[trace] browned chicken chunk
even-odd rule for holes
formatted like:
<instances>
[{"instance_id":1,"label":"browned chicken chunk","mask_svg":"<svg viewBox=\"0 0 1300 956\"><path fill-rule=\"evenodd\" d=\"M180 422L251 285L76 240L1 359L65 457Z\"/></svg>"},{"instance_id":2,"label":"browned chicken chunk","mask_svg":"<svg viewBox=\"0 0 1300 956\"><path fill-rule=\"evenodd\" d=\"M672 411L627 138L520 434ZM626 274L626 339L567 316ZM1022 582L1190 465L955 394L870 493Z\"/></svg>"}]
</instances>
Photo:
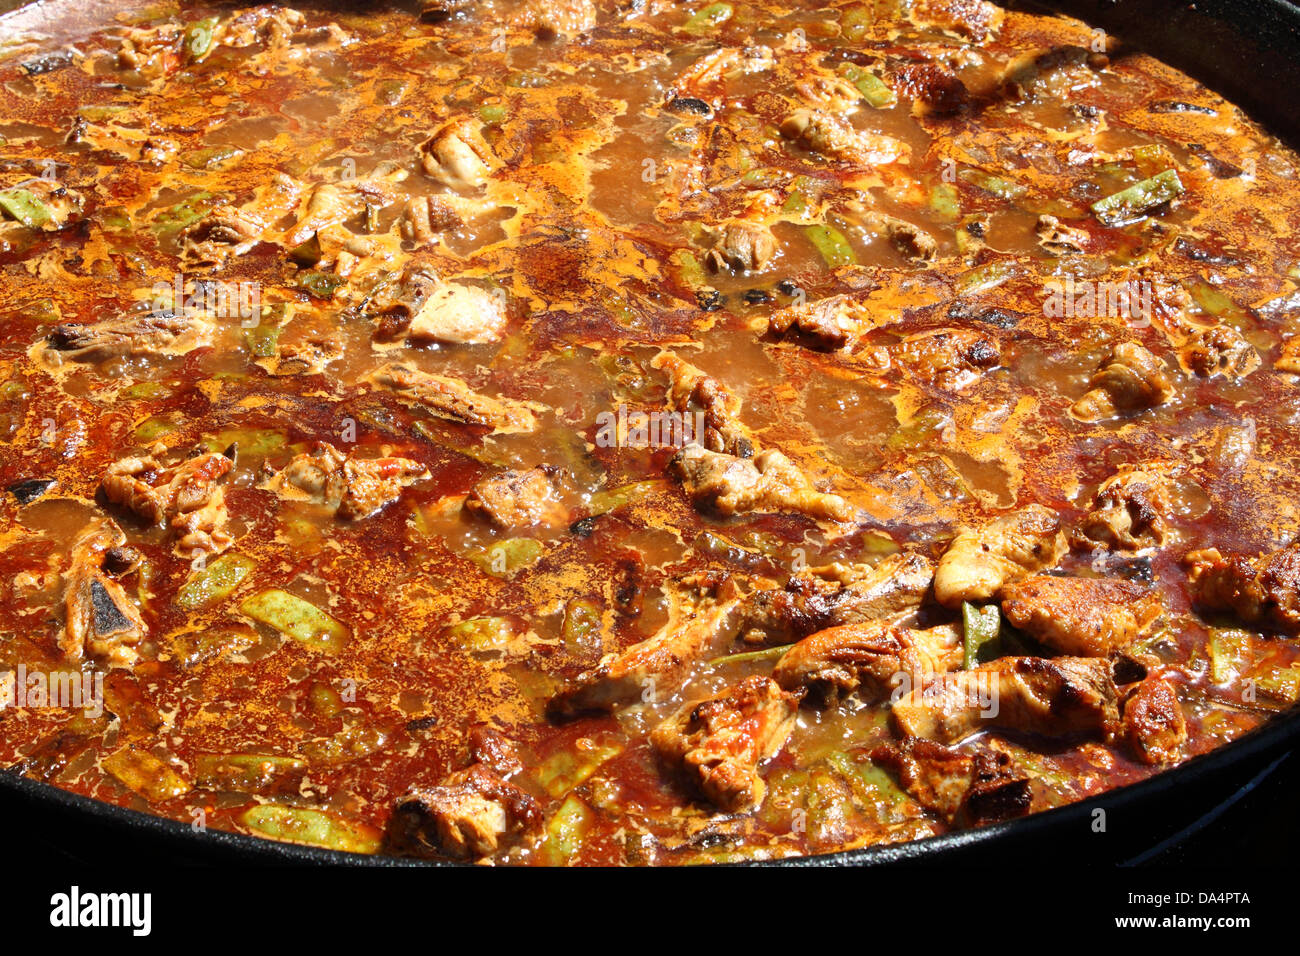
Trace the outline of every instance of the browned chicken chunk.
<instances>
[{"instance_id":1,"label":"browned chicken chunk","mask_svg":"<svg viewBox=\"0 0 1300 956\"><path fill-rule=\"evenodd\" d=\"M902 368L925 384L942 391L961 392L976 383L985 372L998 366L1001 358L997 344L992 338L974 329L943 329L912 336L898 343L872 350L866 358L883 373L892 367Z\"/></svg>"},{"instance_id":2,"label":"browned chicken chunk","mask_svg":"<svg viewBox=\"0 0 1300 956\"><path fill-rule=\"evenodd\" d=\"M1004 586L1038 571L1053 567L1067 550L1066 541L1058 516L1044 506L1033 505L1023 510L1000 518L978 530L964 530L957 535L939 562L934 584L936 599L945 606L955 608L965 601L980 602L994 598Z\"/></svg>"},{"instance_id":3,"label":"browned chicken chunk","mask_svg":"<svg viewBox=\"0 0 1300 956\"><path fill-rule=\"evenodd\" d=\"M651 732L650 741L663 760L680 771L706 800L729 813L750 812L761 803L765 787L759 772L762 763L776 754L784 745L794 727L800 695L784 692L773 680L756 675L707 700L685 705Z\"/></svg>"},{"instance_id":4,"label":"browned chicken chunk","mask_svg":"<svg viewBox=\"0 0 1300 956\"><path fill-rule=\"evenodd\" d=\"M780 247L770 228L764 224L738 218L724 225L717 243L708 255L708 260L715 270L727 268L743 271L754 271L763 269L774 259Z\"/></svg>"},{"instance_id":5,"label":"browned chicken chunk","mask_svg":"<svg viewBox=\"0 0 1300 956\"><path fill-rule=\"evenodd\" d=\"M751 460L711 451L697 445L688 445L676 454L670 463L670 471L681 483L696 506L727 516L752 512L793 512L836 521L851 521L854 511L841 496L818 491L799 468L778 450L766 449Z\"/></svg>"},{"instance_id":6,"label":"browned chicken chunk","mask_svg":"<svg viewBox=\"0 0 1300 956\"><path fill-rule=\"evenodd\" d=\"M1031 793L1028 779L1012 770L1010 756L1001 752L984 750L970 753L955 750L925 739L911 739L882 745L871 752L871 759L895 773L901 785L923 806L938 813L950 822L975 825L1022 815L1031 808Z\"/></svg>"},{"instance_id":7,"label":"browned chicken chunk","mask_svg":"<svg viewBox=\"0 0 1300 956\"><path fill-rule=\"evenodd\" d=\"M669 377L668 405L682 414L702 414L703 427L702 444L709 450L748 459L755 451L753 442L739 420L740 402L716 379L670 352L657 354L651 362L653 368L665 371Z\"/></svg>"},{"instance_id":8,"label":"browned chicken chunk","mask_svg":"<svg viewBox=\"0 0 1300 956\"><path fill-rule=\"evenodd\" d=\"M1119 727L1118 694L1109 663L1106 659L1065 657L1049 659L1033 657L1007 657L978 668L933 676L893 703L892 720L902 734L951 744L986 729L1014 730L1049 737L1086 736L1109 740Z\"/></svg>"},{"instance_id":9,"label":"browned chicken chunk","mask_svg":"<svg viewBox=\"0 0 1300 956\"><path fill-rule=\"evenodd\" d=\"M1208 608L1233 612L1245 622L1272 626L1291 633L1300 632L1300 546L1294 545L1283 550L1253 558L1239 554L1222 554L1216 549L1197 551L1187 555L1185 562L1189 567L1189 580L1193 597L1200 604Z\"/></svg>"},{"instance_id":10,"label":"browned chicken chunk","mask_svg":"<svg viewBox=\"0 0 1300 956\"><path fill-rule=\"evenodd\" d=\"M568 523L568 510L556 499L552 471L541 466L524 471L509 470L481 481L475 486L466 503L471 510L480 511L496 524L504 528L523 528L535 525L557 526Z\"/></svg>"},{"instance_id":11,"label":"browned chicken chunk","mask_svg":"<svg viewBox=\"0 0 1300 956\"><path fill-rule=\"evenodd\" d=\"M371 381L420 405L438 417L462 424L490 427L494 432L509 434L535 431L537 427L536 412L541 406L515 400L484 395L475 391L459 379L427 373L407 365L391 362L372 373Z\"/></svg>"},{"instance_id":12,"label":"browned chicken chunk","mask_svg":"<svg viewBox=\"0 0 1300 956\"><path fill-rule=\"evenodd\" d=\"M226 529L228 517L222 480L234 466L232 448L228 452L199 454L171 467L163 466L153 455L125 458L110 466L100 485L107 501L130 511L151 524L166 524L174 536L176 554L191 560L201 554L217 554L227 549L234 540Z\"/></svg>"},{"instance_id":13,"label":"browned chicken chunk","mask_svg":"<svg viewBox=\"0 0 1300 956\"><path fill-rule=\"evenodd\" d=\"M540 825L543 815L532 797L485 765L476 763L463 770L450 774L441 785L412 791L398 802L389 823L388 840L394 848L419 855L437 852L459 858L484 857L497 851L506 841Z\"/></svg>"},{"instance_id":14,"label":"browned chicken chunk","mask_svg":"<svg viewBox=\"0 0 1300 956\"><path fill-rule=\"evenodd\" d=\"M1144 680L1124 698L1121 734L1137 758L1148 764L1168 763L1177 760L1187 736L1186 721L1176 689L1167 679L1153 676Z\"/></svg>"},{"instance_id":15,"label":"browned chicken chunk","mask_svg":"<svg viewBox=\"0 0 1300 956\"><path fill-rule=\"evenodd\" d=\"M868 622L829 628L804 638L782 656L773 673L773 678L786 690L807 690L818 702L829 703L856 691L870 699L878 699L900 689L905 690L921 683L926 675L946 672L961 664L962 648L954 628L940 627L929 630L915 630L881 621Z\"/></svg>"},{"instance_id":16,"label":"browned chicken chunk","mask_svg":"<svg viewBox=\"0 0 1300 956\"><path fill-rule=\"evenodd\" d=\"M1104 657L1112 655L1134 641L1160 612L1159 597L1154 591L1129 582L1088 578L1039 575L1006 586L1001 590L1002 610L1011 623L1047 646L1063 654L1084 657Z\"/></svg>"},{"instance_id":17,"label":"browned chicken chunk","mask_svg":"<svg viewBox=\"0 0 1300 956\"><path fill-rule=\"evenodd\" d=\"M47 357L53 356L78 362L97 363L113 358L125 357L182 354L207 345L210 339L211 324L197 317L174 312L150 312L145 314L88 325L69 323L56 326L46 339L44 350Z\"/></svg>"},{"instance_id":18,"label":"browned chicken chunk","mask_svg":"<svg viewBox=\"0 0 1300 956\"><path fill-rule=\"evenodd\" d=\"M493 170L502 164L483 137L480 125L467 117L450 120L437 129L420 147L420 157L423 170L428 175L452 189L461 191L477 189L486 183Z\"/></svg>"},{"instance_id":19,"label":"browned chicken chunk","mask_svg":"<svg viewBox=\"0 0 1300 956\"><path fill-rule=\"evenodd\" d=\"M882 134L858 130L846 121L828 112L820 110L801 108L790 114L781 124L780 131L786 138L798 141L807 148L829 159L867 166L882 165L896 161L907 154L907 146L896 139Z\"/></svg>"},{"instance_id":20,"label":"browned chicken chunk","mask_svg":"<svg viewBox=\"0 0 1300 956\"><path fill-rule=\"evenodd\" d=\"M93 521L82 530L71 549L71 563L64 577L63 607L64 619L58 642L61 652L69 661L79 661L88 656L112 667L132 667L140 656L136 648L146 635L147 628L137 607L129 600L121 584L111 578L108 570L113 569L113 555L120 551L126 539L120 528L110 520L101 518Z\"/></svg>"},{"instance_id":21,"label":"browned chicken chunk","mask_svg":"<svg viewBox=\"0 0 1300 956\"><path fill-rule=\"evenodd\" d=\"M1165 542L1168 534L1167 518L1173 513L1172 491L1174 478L1182 468L1174 463L1155 462L1143 465L1125 465L1098 489L1093 510L1080 522L1079 533L1088 545L1094 543L1125 551L1139 551L1159 546Z\"/></svg>"},{"instance_id":22,"label":"browned chicken chunk","mask_svg":"<svg viewBox=\"0 0 1300 956\"><path fill-rule=\"evenodd\" d=\"M1106 363L1090 380L1090 390L1072 406L1072 413L1081 421L1096 422L1162 405L1173 396L1174 390L1166 364L1144 347L1136 343L1128 342L1115 347Z\"/></svg>"},{"instance_id":23,"label":"browned chicken chunk","mask_svg":"<svg viewBox=\"0 0 1300 956\"><path fill-rule=\"evenodd\" d=\"M690 665L719 642L728 629L727 624L741 597L737 585L729 577L709 578L686 580L687 590L670 593L669 620L656 634L620 652L606 655L594 669L579 676L573 685L552 699L550 708L553 713L563 715L593 710L609 710L640 697L653 699L662 687L669 686L682 676Z\"/></svg>"},{"instance_id":24,"label":"browned chicken chunk","mask_svg":"<svg viewBox=\"0 0 1300 956\"><path fill-rule=\"evenodd\" d=\"M835 565L808 570L792 576L784 588L758 590L746 597L743 606L742 634L747 641L774 644L788 643L829 627L904 616L918 609L929 592L934 576L934 564L927 558L913 551L888 556L873 567Z\"/></svg>"},{"instance_id":25,"label":"browned chicken chunk","mask_svg":"<svg viewBox=\"0 0 1300 956\"><path fill-rule=\"evenodd\" d=\"M341 519L354 520L368 517L397 499L403 487L428 477L429 473L422 464L409 459L392 457L361 459L346 455L327 443L321 443L311 452L298 455L259 486L290 500L305 500L330 507Z\"/></svg>"}]
</instances>

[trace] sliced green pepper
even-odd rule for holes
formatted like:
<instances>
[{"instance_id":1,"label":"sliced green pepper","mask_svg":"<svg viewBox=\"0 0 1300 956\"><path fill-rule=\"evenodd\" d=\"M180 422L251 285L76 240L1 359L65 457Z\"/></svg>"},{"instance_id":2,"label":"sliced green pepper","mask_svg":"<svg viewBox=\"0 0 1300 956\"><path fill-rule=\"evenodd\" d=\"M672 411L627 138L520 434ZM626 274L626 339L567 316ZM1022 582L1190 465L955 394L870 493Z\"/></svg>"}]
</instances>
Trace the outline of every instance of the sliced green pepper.
<instances>
[{"instance_id":1,"label":"sliced green pepper","mask_svg":"<svg viewBox=\"0 0 1300 956\"><path fill-rule=\"evenodd\" d=\"M222 600L234 591L254 568L256 563L250 558L234 552L220 556L201 570L194 572L178 591L175 602L178 607L187 610L193 610Z\"/></svg>"},{"instance_id":2,"label":"sliced green pepper","mask_svg":"<svg viewBox=\"0 0 1300 956\"><path fill-rule=\"evenodd\" d=\"M30 228L40 228L50 223L53 217L48 207L30 191L19 188L13 188L0 193L0 209L11 218Z\"/></svg>"},{"instance_id":3,"label":"sliced green pepper","mask_svg":"<svg viewBox=\"0 0 1300 956\"><path fill-rule=\"evenodd\" d=\"M1102 223L1108 226L1116 226L1137 220L1159 206L1172 200L1184 192L1184 187L1175 170L1169 169L1151 178L1137 183L1094 203L1090 208Z\"/></svg>"},{"instance_id":4,"label":"sliced green pepper","mask_svg":"<svg viewBox=\"0 0 1300 956\"><path fill-rule=\"evenodd\" d=\"M997 644L1001 629L1001 614L996 604L980 607L968 602L964 602L962 608L964 636L963 670L970 670L980 662L981 653L987 646L987 651L984 655L985 660L996 658L998 650Z\"/></svg>"},{"instance_id":5,"label":"sliced green pepper","mask_svg":"<svg viewBox=\"0 0 1300 956\"><path fill-rule=\"evenodd\" d=\"M832 268L856 264L856 256L846 237L838 229L828 225L813 225L805 229L806 234L828 266Z\"/></svg>"},{"instance_id":6,"label":"sliced green pepper","mask_svg":"<svg viewBox=\"0 0 1300 956\"><path fill-rule=\"evenodd\" d=\"M340 652L347 642L350 632L346 626L308 601L281 589L269 589L252 595L240 604L240 611L249 618L269 626L311 650L332 654Z\"/></svg>"}]
</instances>

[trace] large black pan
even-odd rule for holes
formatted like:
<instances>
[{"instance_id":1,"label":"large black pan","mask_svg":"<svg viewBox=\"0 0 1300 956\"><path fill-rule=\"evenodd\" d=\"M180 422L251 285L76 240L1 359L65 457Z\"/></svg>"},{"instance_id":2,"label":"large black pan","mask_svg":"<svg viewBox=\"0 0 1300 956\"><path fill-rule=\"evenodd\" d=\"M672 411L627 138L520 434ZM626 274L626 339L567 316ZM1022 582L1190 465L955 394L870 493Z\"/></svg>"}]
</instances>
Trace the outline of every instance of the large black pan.
<instances>
[{"instance_id":1,"label":"large black pan","mask_svg":"<svg viewBox=\"0 0 1300 956\"><path fill-rule=\"evenodd\" d=\"M1015 821L908 843L785 861L778 865L821 866L924 862L963 863L1067 859L1077 863L1119 863L1139 861L1184 834L1270 773L1300 738L1300 710L1294 710L1229 746L1193 759L1171 771L1085 801ZM1289 94L1300 86L1300 8L1285 0L1054 0L1048 7L1081 18L1185 71L1232 100L1288 143L1300 147L1300 111L1295 111ZM56 856L94 862L199 862L379 865L408 865L410 861L370 857L274 842L213 830L197 830L187 825L87 799L10 773L0 773L0 805L8 828L35 835ZM22 4L0 0L0 10Z\"/></svg>"}]
</instances>

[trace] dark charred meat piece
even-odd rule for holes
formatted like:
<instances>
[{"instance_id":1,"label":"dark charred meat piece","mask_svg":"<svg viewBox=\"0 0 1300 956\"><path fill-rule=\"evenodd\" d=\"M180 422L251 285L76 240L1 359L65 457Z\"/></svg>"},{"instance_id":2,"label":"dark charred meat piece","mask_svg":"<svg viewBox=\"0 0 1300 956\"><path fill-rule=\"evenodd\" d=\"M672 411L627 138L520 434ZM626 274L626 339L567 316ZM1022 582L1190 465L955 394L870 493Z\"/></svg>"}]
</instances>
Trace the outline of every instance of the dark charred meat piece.
<instances>
[{"instance_id":1,"label":"dark charred meat piece","mask_svg":"<svg viewBox=\"0 0 1300 956\"><path fill-rule=\"evenodd\" d=\"M1246 622L1265 625L1293 633L1300 631L1300 546L1293 546L1276 552L1255 557L1231 553L1225 555L1212 548L1187 554L1185 562L1189 569L1189 582L1193 598L1203 607L1232 612Z\"/></svg>"},{"instance_id":2,"label":"dark charred meat piece","mask_svg":"<svg viewBox=\"0 0 1300 956\"><path fill-rule=\"evenodd\" d=\"M449 775L441 785L412 791L398 801L389 824L388 841L396 850L422 856L438 853L457 858L476 858L493 854L506 842L541 824L542 815L535 799L482 764L475 764Z\"/></svg>"},{"instance_id":3,"label":"dark charred meat piece","mask_svg":"<svg viewBox=\"0 0 1300 956\"><path fill-rule=\"evenodd\" d=\"M1072 658L1007 657L978 668L929 677L895 702L891 711L894 724L904 736L928 739L951 745L985 729L1014 730L1044 737L1087 737L1104 741L1112 738L1119 728L1118 696L1109 661L1098 658Z\"/></svg>"},{"instance_id":4,"label":"dark charred meat piece","mask_svg":"<svg viewBox=\"0 0 1300 956\"><path fill-rule=\"evenodd\" d=\"M57 485L57 481L53 479L28 479L9 485L8 490L20 504L26 505L40 498Z\"/></svg>"},{"instance_id":5,"label":"dark charred meat piece","mask_svg":"<svg viewBox=\"0 0 1300 956\"><path fill-rule=\"evenodd\" d=\"M950 822L976 825L1016 817L1028 812L1032 801L1028 778L1012 770L1010 757L1003 752L981 750L971 753L955 750L924 739L909 739L901 742L881 745L871 752L872 761L894 772L902 786L923 806L938 813Z\"/></svg>"},{"instance_id":6,"label":"dark charred meat piece","mask_svg":"<svg viewBox=\"0 0 1300 956\"><path fill-rule=\"evenodd\" d=\"M107 553L125 543L125 536L113 521L97 519L84 528L72 546L70 567L64 575L63 624L58 643L63 654L69 661L79 661L86 657L102 661L110 667L133 667L139 657L136 647L148 632L137 606L128 598L124 589L105 572L103 567Z\"/></svg>"},{"instance_id":7,"label":"dark charred meat piece","mask_svg":"<svg viewBox=\"0 0 1300 956\"><path fill-rule=\"evenodd\" d=\"M1122 736L1135 756L1144 763L1155 764L1177 761L1187 737L1187 727L1180 700L1175 688L1166 678L1148 677L1126 695L1123 703Z\"/></svg>"},{"instance_id":8,"label":"dark charred meat piece","mask_svg":"<svg viewBox=\"0 0 1300 956\"><path fill-rule=\"evenodd\" d=\"M784 745L794 727L800 695L785 692L767 677L754 676L708 700L685 705L651 732L650 741L663 760L682 774L701 795L724 811L738 813L753 810L761 801L766 787L758 772L762 763L777 753Z\"/></svg>"}]
</instances>

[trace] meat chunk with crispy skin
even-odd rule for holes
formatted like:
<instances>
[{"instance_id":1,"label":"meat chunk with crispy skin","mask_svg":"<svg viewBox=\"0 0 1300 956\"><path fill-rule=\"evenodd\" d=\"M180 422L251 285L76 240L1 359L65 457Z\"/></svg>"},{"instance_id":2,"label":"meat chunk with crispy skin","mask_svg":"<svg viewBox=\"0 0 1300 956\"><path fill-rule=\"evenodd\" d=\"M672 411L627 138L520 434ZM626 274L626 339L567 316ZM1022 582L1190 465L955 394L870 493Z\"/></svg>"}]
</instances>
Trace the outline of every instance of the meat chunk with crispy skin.
<instances>
[{"instance_id":1,"label":"meat chunk with crispy skin","mask_svg":"<svg viewBox=\"0 0 1300 956\"><path fill-rule=\"evenodd\" d=\"M1154 462L1140 465L1124 465L1098 488L1093 510L1080 522L1079 533L1090 544L1095 543L1126 551L1138 551L1159 546L1164 543L1168 534L1167 518L1174 511L1171 496L1174 478L1182 468L1174 463Z\"/></svg>"},{"instance_id":2,"label":"meat chunk with crispy skin","mask_svg":"<svg viewBox=\"0 0 1300 956\"><path fill-rule=\"evenodd\" d=\"M320 443L313 451L296 456L280 471L275 473L259 486L289 500L307 500L330 506L341 519L354 520L368 517L398 499L402 488L429 476L427 469L415 460L396 457L362 459L346 455L327 443Z\"/></svg>"},{"instance_id":3,"label":"meat chunk with crispy skin","mask_svg":"<svg viewBox=\"0 0 1300 956\"><path fill-rule=\"evenodd\" d=\"M800 695L783 691L772 679L755 675L705 701L685 705L656 728L649 740L664 761L681 772L709 802L730 813L746 813L761 804L765 787L759 772L761 764L781 750L794 727Z\"/></svg>"},{"instance_id":4,"label":"meat chunk with crispy skin","mask_svg":"<svg viewBox=\"0 0 1300 956\"><path fill-rule=\"evenodd\" d=\"M1110 740L1119 726L1118 696L1109 661L1098 658L1061 657L1050 659L1034 657L1007 657L975 669L931 676L897 700L890 713L901 734L952 744L985 729L1013 730L1049 737L1086 736Z\"/></svg>"},{"instance_id":5,"label":"meat chunk with crispy skin","mask_svg":"<svg viewBox=\"0 0 1300 956\"><path fill-rule=\"evenodd\" d=\"M130 511L151 524L166 524L176 540L176 554L190 560L200 554L217 554L227 549L234 540L226 529L228 518L224 487L221 482L234 466L233 447L225 453L198 454L170 467L162 465L153 455L125 458L111 465L102 479L100 487L108 501Z\"/></svg>"},{"instance_id":6,"label":"meat chunk with crispy skin","mask_svg":"<svg viewBox=\"0 0 1300 956\"><path fill-rule=\"evenodd\" d=\"M957 535L939 562L934 584L936 599L946 607L955 608L965 601L980 602L994 598L1004 586L1038 571L1054 566L1066 551L1065 535L1057 515L1042 505L1034 504L1020 511L999 518L979 530L966 529Z\"/></svg>"},{"instance_id":7,"label":"meat chunk with crispy skin","mask_svg":"<svg viewBox=\"0 0 1300 956\"><path fill-rule=\"evenodd\" d=\"M975 329L940 329L919 334L892 345L872 350L871 359L883 371L892 366L901 366L926 385L948 392L961 392L977 382L983 374L1001 363L1000 351L995 340Z\"/></svg>"},{"instance_id":8,"label":"meat chunk with crispy skin","mask_svg":"<svg viewBox=\"0 0 1300 956\"><path fill-rule=\"evenodd\" d=\"M950 627L916 630L882 621L870 621L862 623L835 627L817 632L800 641L782 656L772 676L784 689L806 691L821 703L830 703L856 691L870 699L882 698L901 686L915 686L927 675L946 672L961 664L962 648L955 629Z\"/></svg>"},{"instance_id":9,"label":"meat chunk with crispy skin","mask_svg":"<svg viewBox=\"0 0 1300 956\"><path fill-rule=\"evenodd\" d=\"M650 363L653 368L665 371L669 378L668 405L684 415L702 414L703 427L702 444L709 450L748 459L754 452L754 443L738 419L741 403L716 379L670 352L664 352L655 356Z\"/></svg>"},{"instance_id":10,"label":"meat chunk with crispy skin","mask_svg":"<svg viewBox=\"0 0 1300 956\"><path fill-rule=\"evenodd\" d=\"M1123 703L1122 736L1136 757L1149 765L1176 761L1187 738L1186 722L1176 689L1166 678L1153 676L1147 678L1126 695Z\"/></svg>"},{"instance_id":11,"label":"meat chunk with crispy skin","mask_svg":"<svg viewBox=\"0 0 1300 956\"><path fill-rule=\"evenodd\" d=\"M1072 414L1081 421L1096 422L1162 405L1174 395L1174 389L1166 365L1150 351L1137 343L1128 342L1115 346L1110 357L1089 382L1090 390L1072 406Z\"/></svg>"},{"instance_id":12,"label":"meat chunk with crispy skin","mask_svg":"<svg viewBox=\"0 0 1300 956\"><path fill-rule=\"evenodd\" d=\"M543 815L532 797L485 765L477 763L451 774L440 785L412 791L399 800L389 824L388 837L390 844L401 851L423 855L438 853L457 858L481 858L496 852L506 841L540 825Z\"/></svg>"},{"instance_id":13,"label":"meat chunk with crispy skin","mask_svg":"<svg viewBox=\"0 0 1300 956\"><path fill-rule=\"evenodd\" d=\"M1031 808L1031 793L1028 778L1013 771L1010 756L1004 752L983 750L968 754L927 740L916 738L878 746L870 754L872 761L894 772L902 786L923 806L938 813L950 823L977 825L1022 815Z\"/></svg>"},{"instance_id":14,"label":"meat chunk with crispy skin","mask_svg":"<svg viewBox=\"0 0 1300 956\"><path fill-rule=\"evenodd\" d=\"M1212 609L1230 611L1248 623L1269 625L1291 633L1300 632L1300 544L1285 549L1253 558L1239 554L1222 554L1214 548L1189 553L1184 561L1189 567L1189 580L1192 596L1201 605Z\"/></svg>"},{"instance_id":15,"label":"meat chunk with crispy skin","mask_svg":"<svg viewBox=\"0 0 1300 956\"><path fill-rule=\"evenodd\" d=\"M1001 591L1002 609L1010 623L1061 654L1085 657L1107 657L1131 644L1161 611L1159 597L1154 591L1126 581L1040 575L1006 585Z\"/></svg>"},{"instance_id":16,"label":"meat chunk with crispy skin","mask_svg":"<svg viewBox=\"0 0 1300 956\"><path fill-rule=\"evenodd\" d=\"M775 311L769 319L769 333L795 340L807 347L823 351L836 351L853 346L865 332L891 321L883 312L872 313L864 303L846 295L834 295L812 302L794 305Z\"/></svg>"},{"instance_id":17,"label":"meat chunk with crispy skin","mask_svg":"<svg viewBox=\"0 0 1300 956\"><path fill-rule=\"evenodd\" d=\"M780 451L773 449L764 450L751 460L708 450L698 445L688 445L674 456L669 467L696 505L725 516L754 512L796 512L810 517L841 521L851 520L854 513L847 501L839 496L818 491L801 470Z\"/></svg>"},{"instance_id":18,"label":"meat chunk with crispy skin","mask_svg":"<svg viewBox=\"0 0 1300 956\"><path fill-rule=\"evenodd\" d=\"M1038 243L1045 251L1054 256L1062 256L1082 251L1088 247L1090 240L1088 233L1080 229L1064 225L1054 216L1044 214L1039 216L1035 230Z\"/></svg>"},{"instance_id":19,"label":"meat chunk with crispy skin","mask_svg":"<svg viewBox=\"0 0 1300 956\"><path fill-rule=\"evenodd\" d=\"M137 646L147 634L147 628L137 607L129 600L121 584L112 579L108 571L115 570L113 554L120 552L126 540L125 535L113 521L101 518L93 521L82 530L72 546L70 567L64 576L63 608L64 620L58 642L61 652L69 661L81 661L85 656L104 661L110 667L132 667L138 659Z\"/></svg>"},{"instance_id":20,"label":"meat chunk with crispy skin","mask_svg":"<svg viewBox=\"0 0 1300 956\"><path fill-rule=\"evenodd\" d=\"M761 270L771 262L780 250L780 246L770 227L762 223L737 218L723 225L717 244L708 252L707 260L716 271L726 268L747 272Z\"/></svg>"},{"instance_id":21,"label":"meat chunk with crispy skin","mask_svg":"<svg viewBox=\"0 0 1300 956\"><path fill-rule=\"evenodd\" d=\"M437 417L462 424L489 427L495 432L507 434L533 432L538 427L535 412L542 407L531 403L484 395L475 391L458 379L427 373L413 367L397 363L390 363L376 370L370 377L373 382L419 404Z\"/></svg>"},{"instance_id":22,"label":"meat chunk with crispy skin","mask_svg":"<svg viewBox=\"0 0 1300 956\"><path fill-rule=\"evenodd\" d=\"M914 0L910 8L910 17L919 25L934 27L979 43L994 35L1000 27L1005 15L1002 8L985 0Z\"/></svg>"},{"instance_id":23,"label":"meat chunk with crispy skin","mask_svg":"<svg viewBox=\"0 0 1300 956\"><path fill-rule=\"evenodd\" d=\"M540 525L555 526L567 523L569 513L556 498L552 471L540 466L524 471L509 470L484 479L475 486L466 503L470 509L480 511L498 526L509 529Z\"/></svg>"},{"instance_id":24,"label":"meat chunk with crispy skin","mask_svg":"<svg viewBox=\"0 0 1300 956\"><path fill-rule=\"evenodd\" d=\"M419 148L421 164L426 174L454 190L470 190L482 187L494 169L500 166L500 161L482 135L481 126L466 116L450 120L437 129Z\"/></svg>"},{"instance_id":25,"label":"meat chunk with crispy skin","mask_svg":"<svg viewBox=\"0 0 1300 956\"><path fill-rule=\"evenodd\" d=\"M886 557L873 567L835 565L807 570L792 576L784 588L760 589L747 596L742 606L741 636L753 643L784 644L829 627L902 617L917 610L929 593L934 577L934 565L927 557L914 552L903 552Z\"/></svg>"},{"instance_id":26,"label":"meat chunk with crispy skin","mask_svg":"<svg viewBox=\"0 0 1300 956\"><path fill-rule=\"evenodd\" d=\"M782 135L829 159L849 162L857 165L874 166L893 162L907 155L907 146L895 138L881 134L858 130L846 121L826 111L802 108L791 113L782 123L780 129Z\"/></svg>"},{"instance_id":27,"label":"meat chunk with crispy skin","mask_svg":"<svg viewBox=\"0 0 1300 956\"><path fill-rule=\"evenodd\" d=\"M728 630L727 624L741 598L738 586L729 578L702 577L685 581L686 589L670 594L669 620L652 636L622 651L605 655L595 668L579 676L573 684L551 700L550 710L559 716L588 711L608 711L644 695L655 696L660 688L671 685L685 674L690 665L719 643Z\"/></svg>"},{"instance_id":28,"label":"meat chunk with crispy skin","mask_svg":"<svg viewBox=\"0 0 1300 956\"><path fill-rule=\"evenodd\" d=\"M261 236L266 227L264 223L249 213L231 206L223 205L182 229L178 235L182 262L191 266L211 266L223 264L228 258L248 250Z\"/></svg>"},{"instance_id":29,"label":"meat chunk with crispy skin","mask_svg":"<svg viewBox=\"0 0 1300 956\"><path fill-rule=\"evenodd\" d=\"M183 354L207 345L210 339L211 325L203 319L181 313L153 311L148 313L89 325L68 323L57 326L49 333L44 345L45 356L97 364L110 358Z\"/></svg>"}]
</instances>

